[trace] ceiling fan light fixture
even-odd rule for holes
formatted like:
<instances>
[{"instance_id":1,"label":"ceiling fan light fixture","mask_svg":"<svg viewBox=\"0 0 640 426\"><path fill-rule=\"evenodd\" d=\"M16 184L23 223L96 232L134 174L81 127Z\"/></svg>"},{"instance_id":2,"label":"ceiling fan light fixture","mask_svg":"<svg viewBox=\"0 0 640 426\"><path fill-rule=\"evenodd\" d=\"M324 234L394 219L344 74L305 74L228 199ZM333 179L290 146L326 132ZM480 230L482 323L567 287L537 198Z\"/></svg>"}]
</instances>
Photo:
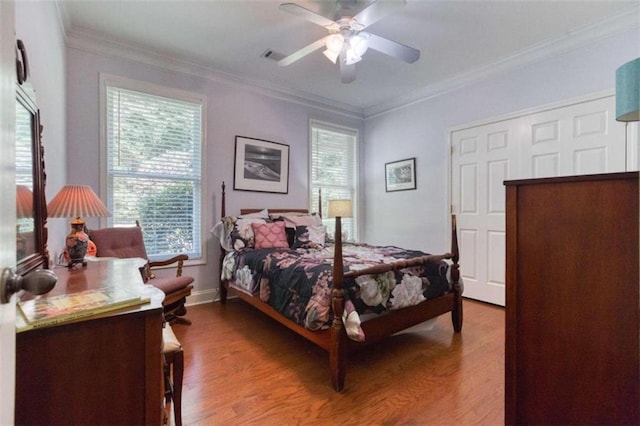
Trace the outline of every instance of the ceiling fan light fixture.
<instances>
[{"instance_id":1,"label":"ceiling fan light fixture","mask_svg":"<svg viewBox=\"0 0 640 426\"><path fill-rule=\"evenodd\" d=\"M327 58L335 64L339 55L340 52L338 50L337 52L329 49L326 49L323 53Z\"/></svg>"},{"instance_id":2,"label":"ceiling fan light fixture","mask_svg":"<svg viewBox=\"0 0 640 426\"><path fill-rule=\"evenodd\" d=\"M362 59L361 56L357 55L355 51L351 48L347 50L345 59L345 63L346 65L350 65L354 64L358 62Z\"/></svg>"},{"instance_id":3,"label":"ceiling fan light fixture","mask_svg":"<svg viewBox=\"0 0 640 426\"><path fill-rule=\"evenodd\" d=\"M364 55L364 54L368 49L368 39L361 35L355 35L350 38L349 43L351 49L356 55L360 57Z\"/></svg>"},{"instance_id":4,"label":"ceiling fan light fixture","mask_svg":"<svg viewBox=\"0 0 640 426\"><path fill-rule=\"evenodd\" d=\"M344 37L340 34L336 33L331 35L327 37L325 43L327 50L332 52L336 52L336 55L340 53L343 47L344 41Z\"/></svg>"},{"instance_id":5,"label":"ceiling fan light fixture","mask_svg":"<svg viewBox=\"0 0 640 426\"><path fill-rule=\"evenodd\" d=\"M354 64L360 61L369 48L408 63L415 63L420 58L420 51L388 39L363 31L368 27L406 4L406 0L338 0L339 10L334 14L334 18L327 17L294 3L284 3L279 6L281 10L301 17L328 30L328 35L280 60L278 64L282 66L288 65L323 47L327 47L323 54L334 64L340 61L341 82L349 83L355 80L355 68ZM357 12L353 5L358 2L367 4Z\"/></svg>"}]
</instances>

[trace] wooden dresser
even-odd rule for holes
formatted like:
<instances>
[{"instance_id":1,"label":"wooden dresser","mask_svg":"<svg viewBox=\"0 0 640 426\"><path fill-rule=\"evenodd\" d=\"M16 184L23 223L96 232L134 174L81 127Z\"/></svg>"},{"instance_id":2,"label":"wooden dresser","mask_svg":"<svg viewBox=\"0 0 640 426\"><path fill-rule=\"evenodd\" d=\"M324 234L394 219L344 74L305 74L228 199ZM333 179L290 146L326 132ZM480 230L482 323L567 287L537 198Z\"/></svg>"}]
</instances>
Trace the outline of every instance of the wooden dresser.
<instances>
[{"instance_id":1,"label":"wooden dresser","mask_svg":"<svg viewBox=\"0 0 640 426\"><path fill-rule=\"evenodd\" d=\"M59 268L53 269L59 279L56 288L45 297L109 286L126 286L138 289L141 295L151 298L149 303L119 310L61 325L25 331L16 334L16 401L15 422L21 425L37 424L136 425L158 425L162 423L162 375L161 352L163 291L143 284L138 268L140 261L115 259L88 263L87 267L75 269Z\"/></svg>"},{"instance_id":2,"label":"wooden dresser","mask_svg":"<svg viewBox=\"0 0 640 426\"><path fill-rule=\"evenodd\" d=\"M506 334L505 419L507 424L640 425L639 404L640 393L639 352L639 248L638 172L515 181L506 181Z\"/></svg>"}]
</instances>

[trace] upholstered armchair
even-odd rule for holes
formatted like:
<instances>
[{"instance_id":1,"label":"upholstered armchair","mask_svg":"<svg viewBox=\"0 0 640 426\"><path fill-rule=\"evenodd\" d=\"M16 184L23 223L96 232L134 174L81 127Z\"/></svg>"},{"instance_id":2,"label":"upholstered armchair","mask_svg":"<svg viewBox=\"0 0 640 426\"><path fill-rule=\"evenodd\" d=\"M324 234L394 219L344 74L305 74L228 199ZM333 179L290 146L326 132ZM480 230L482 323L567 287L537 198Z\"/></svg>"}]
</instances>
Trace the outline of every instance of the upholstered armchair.
<instances>
[{"instance_id":1,"label":"upholstered armchair","mask_svg":"<svg viewBox=\"0 0 640 426\"><path fill-rule=\"evenodd\" d=\"M130 227L120 227L96 229L89 232L90 239L95 243L97 251L96 257L139 258L146 259L147 263L141 270L143 281L160 289L165 293L165 298L163 303L165 318L170 323L177 323L192 324L189 320L183 317L186 313L186 297L190 295L194 278L189 276L182 276L183 263L188 259L188 255L182 254L160 261L149 261L144 243L142 231L137 223L138 226ZM176 263L176 275L169 277L156 277L152 268L169 266Z\"/></svg>"}]
</instances>

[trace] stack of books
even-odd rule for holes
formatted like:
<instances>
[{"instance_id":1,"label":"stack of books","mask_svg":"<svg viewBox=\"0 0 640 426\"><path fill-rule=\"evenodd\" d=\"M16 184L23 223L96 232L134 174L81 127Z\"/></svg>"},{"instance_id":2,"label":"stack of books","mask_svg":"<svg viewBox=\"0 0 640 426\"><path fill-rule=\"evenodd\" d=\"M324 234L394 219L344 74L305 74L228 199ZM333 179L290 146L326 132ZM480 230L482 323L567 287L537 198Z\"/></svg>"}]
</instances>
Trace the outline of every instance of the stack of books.
<instances>
[{"instance_id":1,"label":"stack of books","mask_svg":"<svg viewBox=\"0 0 640 426\"><path fill-rule=\"evenodd\" d=\"M129 291L121 288L102 288L75 293L49 297L40 296L30 300L18 302L18 307L22 318L17 321L17 332L38 328L54 326L105 313L147 303L151 299L136 294L133 290Z\"/></svg>"}]
</instances>

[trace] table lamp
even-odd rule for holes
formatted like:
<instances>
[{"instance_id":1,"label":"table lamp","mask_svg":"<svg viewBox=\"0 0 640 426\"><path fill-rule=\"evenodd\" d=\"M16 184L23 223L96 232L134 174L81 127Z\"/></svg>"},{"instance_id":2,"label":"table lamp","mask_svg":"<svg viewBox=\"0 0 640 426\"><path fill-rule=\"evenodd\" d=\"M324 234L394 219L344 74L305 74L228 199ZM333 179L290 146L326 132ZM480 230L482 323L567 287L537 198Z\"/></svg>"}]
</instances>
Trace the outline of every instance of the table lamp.
<instances>
[{"instance_id":1,"label":"table lamp","mask_svg":"<svg viewBox=\"0 0 640 426\"><path fill-rule=\"evenodd\" d=\"M47 207L49 217L70 218L74 218L71 222L71 231L66 239L65 247L68 264L70 268L79 263L86 267L85 255L90 242L86 231L85 222L83 217L107 217L112 215L91 188L86 185L68 185L63 187L55 197L50 202Z\"/></svg>"},{"instance_id":2,"label":"table lamp","mask_svg":"<svg viewBox=\"0 0 640 426\"><path fill-rule=\"evenodd\" d=\"M336 259L342 259L342 242L341 219L343 217L352 217L352 201L347 199L333 199L328 201L328 218L335 218L335 231L334 254ZM344 267L342 262L334 262L333 268L334 286L332 293L337 291L340 295L336 294L340 300L343 296L342 283L343 271Z\"/></svg>"},{"instance_id":3,"label":"table lamp","mask_svg":"<svg viewBox=\"0 0 640 426\"><path fill-rule=\"evenodd\" d=\"M328 218L335 218L336 220L335 236L337 245L338 241L338 237L340 237L340 243L342 239L341 224L341 218L349 218L353 216L352 200L347 199L333 199L328 201Z\"/></svg>"},{"instance_id":4,"label":"table lamp","mask_svg":"<svg viewBox=\"0 0 640 426\"><path fill-rule=\"evenodd\" d=\"M620 66L616 72L616 120L623 122L640 121L640 57Z\"/></svg>"}]
</instances>

